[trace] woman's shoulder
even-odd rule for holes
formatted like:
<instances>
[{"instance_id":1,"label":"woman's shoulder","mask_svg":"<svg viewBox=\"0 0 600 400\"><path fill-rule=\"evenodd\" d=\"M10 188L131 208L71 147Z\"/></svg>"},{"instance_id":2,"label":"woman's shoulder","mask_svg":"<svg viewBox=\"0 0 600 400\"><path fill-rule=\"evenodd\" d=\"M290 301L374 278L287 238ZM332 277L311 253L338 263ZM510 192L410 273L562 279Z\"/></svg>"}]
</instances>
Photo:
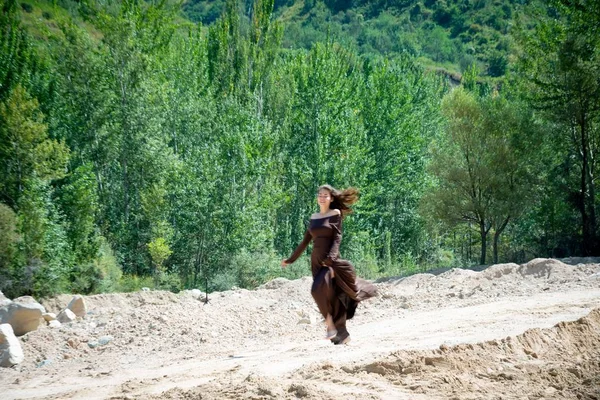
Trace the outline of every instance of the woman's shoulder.
<instances>
[{"instance_id":1,"label":"woman's shoulder","mask_svg":"<svg viewBox=\"0 0 600 400\"><path fill-rule=\"evenodd\" d=\"M341 211L338 209L331 209L327 214L315 213L310 216L311 220L317 219L321 219L328 218L335 216L339 216L341 215Z\"/></svg>"}]
</instances>

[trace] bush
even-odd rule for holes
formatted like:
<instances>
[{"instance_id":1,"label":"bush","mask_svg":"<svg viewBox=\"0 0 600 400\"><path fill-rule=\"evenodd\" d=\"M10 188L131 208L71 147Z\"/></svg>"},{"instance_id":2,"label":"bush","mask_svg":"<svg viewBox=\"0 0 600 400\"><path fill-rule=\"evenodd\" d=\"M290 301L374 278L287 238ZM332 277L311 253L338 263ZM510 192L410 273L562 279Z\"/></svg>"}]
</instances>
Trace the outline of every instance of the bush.
<instances>
[{"instance_id":1,"label":"bush","mask_svg":"<svg viewBox=\"0 0 600 400\"><path fill-rule=\"evenodd\" d=\"M118 286L117 291L122 292L133 292L140 291L143 287L152 288L154 285L153 278L149 276L144 276L140 277L136 275L124 275L120 281Z\"/></svg>"},{"instance_id":2,"label":"bush","mask_svg":"<svg viewBox=\"0 0 600 400\"><path fill-rule=\"evenodd\" d=\"M507 57L503 53L498 51L494 51L489 58L489 63L487 72L489 76L496 77L503 76L506 72L508 66L508 62Z\"/></svg>"},{"instance_id":3,"label":"bush","mask_svg":"<svg viewBox=\"0 0 600 400\"><path fill-rule=\"evenodd\" d=\"M25 12L30 13L33 11L33 6L31 4L22 2L20 5L21 5L21 7Z\"/></svg>"},{"instance_id":4,"label":"bush","mask_svg":"<svg viewBox=\"0 0 600 400\"><path fill-rule=\"evenodd\" d=\"M75 293L88 294L98 292L102 279L102 274L95 263L88 263L77 265L71 270L71 291Z\"/></svg>"},{"instance_id":5,"label":"bush","mask_svg":"<svg viewBox=\"0 0 600 400\"><path fill-rule=\"evenodd\" d=\"M376 259L371 257L361 259L353 260L351 261L355 268L358 276L364 279L374 279L382 275L387 275L387 271L378 263Z\"/></svg>"},{"instance_id":6,"label":"bush","mask_svg":"<svg viewBox=\"0 0 600 400\"><path fill-rule=\"evenodd\" d=\"M179 274L171 272L168 273L160 271L154 277L154 289L166 290L177 293L181 290L182 286L182 282Z\"/></svg>"},{"instance_id":7,"label":"bush","mask_svg":"<svg viewBox=\"0 0 600 400\"><path fill-rule=\"evenodd\" d=\"M251 253L243 249L234 256L231 262L234 270L237 271L237 282L235 285L243 288L252 289L266 282L282 275L282 269L280 265L281 259L270 253Z\"/></svg>"},{"instance_id":8,"label":"bush","mask_svg":"<svg viewBox=\"0 0 600 400\"><path fill-rule=\"evenodd\" d=\"M97 257L94 261L95 267L101 272L101 279L98 288L98 292L114 292L119 290L122 277L122 271L118 264L111 248L105 239L101 236L100 241L100 245Z\"/></svg>"},{"instance_id":9,"label":"bush","mask_svg":"<svg viewBox=\"0 0 600 400\"><path fill-rule=\"evenodd\" d=\"M19 236L17 232L17 220L16 215L11 208L4 204L0 203L0 277L6 277L10 275L9 270L15 261L16 251L16 247L19 241ZM3 284L0 284L0 290L3 290ZM0 280L0 282L4 282L6 278Z\"/></svg>"},{"instance_id":10,"label":"bush","mask_svg":"<svg viewBox=\"0 0 600 400\"><path fill-rule=\"evenodd\" d=\"M208 288L204 287L200 288L203 290L207 290L208 293L215 291L219 292L223 291L230 290L235 286L238 286L238 278L234 272L236 271L228 270L216 273L215 276L210 279L208 283Z\"/></svg>"}]
</instances>

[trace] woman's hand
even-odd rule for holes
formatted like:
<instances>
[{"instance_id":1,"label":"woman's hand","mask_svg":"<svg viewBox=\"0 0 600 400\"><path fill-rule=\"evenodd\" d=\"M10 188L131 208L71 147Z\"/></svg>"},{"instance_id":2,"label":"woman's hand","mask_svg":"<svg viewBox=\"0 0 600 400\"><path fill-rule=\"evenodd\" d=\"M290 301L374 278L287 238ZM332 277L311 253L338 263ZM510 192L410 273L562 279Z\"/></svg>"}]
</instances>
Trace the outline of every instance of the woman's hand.
<instances>
[{"instance_id":1,"label":"woman's hand","mask_svg":"<svg viewBox=\"0 0 600 400\"><path fill-rule=\"evenodd\" d=\"M289 263L286 262L286 260L282 260L281 265L282 268L286 268Z\"/></svg>"}]
</instances>

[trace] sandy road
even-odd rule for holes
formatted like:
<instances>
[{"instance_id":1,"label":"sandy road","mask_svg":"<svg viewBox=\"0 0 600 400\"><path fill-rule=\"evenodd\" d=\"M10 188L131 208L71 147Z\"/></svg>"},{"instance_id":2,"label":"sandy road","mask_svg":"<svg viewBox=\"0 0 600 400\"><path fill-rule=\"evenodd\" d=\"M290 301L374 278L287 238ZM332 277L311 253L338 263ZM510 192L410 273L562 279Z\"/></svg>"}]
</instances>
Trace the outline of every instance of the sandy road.
<instances>
[{"instance_id":1,"label":"sandy road","mask_svg":"<svg viewBox=\"0 0 600 400\"><path fill-rule=\"evenodd\" d=\"M572 321L586 315L594 308L600 308L600 288L581 288L567 291L533 293L529 296L510 296L476 305L462 306L453 305L427 310L408 310L388 318L382 316L371 320L358 317L348 325L353 341L347 346L334 346L324 340L318 340L293 332L288 336L263 337L259 340L245 340L238 345L232 342L225 348L202 354L183 354L177 350L143 357L124 350L121 355L122 359L112 360L99 356L93 364L82 362L19 376L13 374L0 379L2 399L97 399L146 398L174 388L184 390L215 383L218 387L238 385L250 376L278 380L289 385L303 380L295 375L295 371L324 364L343 365L372 362L399 350L422 350L439 348L442 344L450 346L462 343L475 343L518 335L531 328L549 328L562 321ZM387 387L380 384L372 389L377 398L401 398L409 392L401 388ZM330 393L346 393L348 382L316 382L320 390ZM412 393L409 398L418 398L418 394ZM354 388L357 397L361 392Z\"/></svg>"}]
</instances>

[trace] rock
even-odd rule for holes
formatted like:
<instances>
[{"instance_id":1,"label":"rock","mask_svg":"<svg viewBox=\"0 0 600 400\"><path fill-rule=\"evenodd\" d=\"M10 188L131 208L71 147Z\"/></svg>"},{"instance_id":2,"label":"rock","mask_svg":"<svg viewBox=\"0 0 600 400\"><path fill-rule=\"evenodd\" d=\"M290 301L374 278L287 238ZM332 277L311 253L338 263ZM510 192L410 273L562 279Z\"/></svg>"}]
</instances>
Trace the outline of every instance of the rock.
<instances>
[{"instance_id":1,"label":"rock","mask_svg":"<svg viewBox=\"0 0 600 400\"><path fill-rule=\"evenodd\" d=\"M56 314L52 313L44 313L42 316L46 322L50 322L51 321L56 320Z\"/></svg>"},{"instance_id":2,"label":"rock","mask_svg":"<svg viewBox=\"0 0 600 400\"><path fill-rule=\"evenodd\" d=\"M52 360L48 359L46 359L41 362L37 364L37 368L45 367L46 366L51 364L52 362Z\"/></svg>"},{"instance_id":3,"label":"rock","mask_svg":"<svg viewBox=\"0 0 600 400\"><path fill-rule=\"evenodd\" d=\"M144 292L146 292L150 291L150 288L146 287L142 287L141 290Z\"/></svg>"},{"instance_id":4,"label":"rock","mask_svg":"<svg viewBox=\"0 0 600 400\"><path fill-rule=\"evenodd\" d=\"M31 296L24 296L16 299L10 303L0 307L0 324L10 323L16 336L21 336L28 332L36 330L38 328L42 315L45 311L44 307L38 303Z\"/></svg>"},{"instance_id":5,"label":"rock","mask_svg":"<svg viewBox=\"0 0 600 400\"><path fill-rule=\"evenodd\" d=\"M6 323L0 325L0 367L11 367L22 362L24 359L24 355L19 341L15 335L12 326Z\"/></svg>"},{"instance_id":6,"label":"rock","mask_svg":"<svg viewBox=\"0 0 600 400\"><path fill-rule=\"evenodd\" d=\"M48 323L48 325L49 327L54 329L59 328L62 326L61 322L57 320L53 320Z\"/></svg>"},{"instance_id":7,"label":"rock","mask_svg":"<svg viewBox=\"0 0 600 400\"><path fill-rule=\"evenodd\" d=\"M0 307L6 305L10 304L12 301L6 297L5 296L0 290Z\"/></svg>"},{"instance_id":8,"label":"rock","mask_svg":"<svg viewBox=\"0 0 600 400\"><path fill-rule=\"evenodd\" d=\"M115 339L111 336L109 335L99 338L98 341L99 345L102 346L107 344L114 340Z\"/></svg>"},{"instance_id":9,"label":"rock","mask_svg":"<svg viewBox=\"0 0 600 400\"><path fill-rule=\"evenodd\" d=\"M80 341L78 338L69 338L67 341L67 343L71 348L76 349L78 348L81 342Z\"/></svg>"},{"instance_id":10,"label":"rock","mask_svg":"<svg viewBox=\"0 0 600 400\"><path fill-rule=\"evenodd\" d=\"M58 314L57 319L59 322L63 323L67 323L72 322L76 320L76 316L70 309L66 308Z\"/></svg>"},{"instance_id":11,"label":"rock","mask_svg":"<svg viewBox=\"0 0 600 400\"><path fill-rule=\"evenodd\" d=\"M70 309L77 317L83 317L87 314L87 309L86 304L84 299L82 295L77 295L72 298L72 299L68 305L66 309Z\"/></svg>"},{"instance_id":12,"label":"rock","mask_svg":"<svg viewBox=\"0 0 600 400\"><path fill-rule=\"evenodd\" d=\"M88 342L88 346L91 348L95 348L99 346L103 346L106 345L115 339L111 336L104 336L95 341L90 341Z\"/></svg>"},{"instance_id":13,"label":"rock","mask_svg":"<svg viewBox=\"0 0 600 400\"><path fill-rule=\"evenodd\" d=\"M205 299L206 295L206 294L198 289L193 289L189 290L185 290L180 293L185 296L189 296L196 300L201 300Z\"/></svg>"}]
</instances>

